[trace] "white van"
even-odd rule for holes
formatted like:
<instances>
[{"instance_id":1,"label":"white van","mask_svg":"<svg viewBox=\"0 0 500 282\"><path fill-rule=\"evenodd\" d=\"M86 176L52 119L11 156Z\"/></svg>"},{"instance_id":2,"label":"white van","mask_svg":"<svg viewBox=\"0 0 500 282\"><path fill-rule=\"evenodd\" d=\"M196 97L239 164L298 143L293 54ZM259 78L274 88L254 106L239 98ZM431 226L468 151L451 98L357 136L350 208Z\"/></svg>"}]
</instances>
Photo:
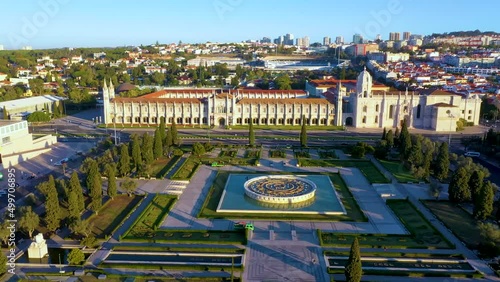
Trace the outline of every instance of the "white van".
<instances>
[{"instance_id":1,"label":"white van","mask_svg":"<svg viewBox=\"0 0 500 282\"><path fill-rule=\"evenodd\" d=\"M479 157L480 155L480 153L478 152L468 151L470 152L466 152L464 155L464 156L471 157Z\"/></svg>"}]
</instances>

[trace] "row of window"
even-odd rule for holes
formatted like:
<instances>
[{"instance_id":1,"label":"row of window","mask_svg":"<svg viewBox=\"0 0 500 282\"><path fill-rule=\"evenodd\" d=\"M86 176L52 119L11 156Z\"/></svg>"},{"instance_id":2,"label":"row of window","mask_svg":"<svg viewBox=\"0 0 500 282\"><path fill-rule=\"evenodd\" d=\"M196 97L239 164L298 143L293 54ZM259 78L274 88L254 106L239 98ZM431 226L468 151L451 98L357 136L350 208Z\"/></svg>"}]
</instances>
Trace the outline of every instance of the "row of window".
<instances>
[{"instance_id":1,"label":"row of window","mask_svg":"<svg viewBox=\"0 0 500 282\"><path fill-rule=\"evenodd\" d=\"M297 125L302 123L302 119L300 118L293 119L289 118L288 119L278 118L280 119L272 118L260 118L262 119L256 118L252 119L248 118L243 119L238 117L236 120L236 124L243 125L250 124L251 119L252 121L253 124L280 125ZM192 118L190 117L184 118L175 118L175 121L178 124L200 124L200 120L202 124L207 124L207 118L205 117L201 119L196 117ZM137 117L133 118L133 123L149 123L158 124L160 120L156 117ZM326 118L317 119L317 118L310 119L306 117L305 122L306 124L319 125L327 125L328 121ZM132 123L132 118L126 116L124 120L123 117L118 117L112 120L113 122L120 123ZM171 124L174 120L174 118L168 117L166 122ZM333 124L333 119L329 122Z\"/></svg>"},{"instance_id":2,"label":"row of window","mask_svg":"<svg viewBox=\"0 0 500 282\"><path fill-rule=\"evenodd\" d=\"M6 126L1 127L0 132L3 136L3 134L8 134L8 133L17 131L21 129L27 128L27 123L25 122L21 122L19 123L13 124Z\"/></svg>"},{"instance_id":3,"label":"row of window","mask_svg":"<svg viewBox=\"0 0 500 282\"><path fill-rule=\"evenodd\" d=\"M215 113L226 113L227 107L220 106L215 108ZM116 110L117 113L123 113L123 107L117 107ZM199 107L194 107L192 112L199 113ZM184 112L191 112L191 107L184 108ZM312 113L318 113L318 108L316 107L312 109ZM179 106L175 112L182 112L183 108ZM258 113L259 109L258 107L254 107L253 113ZM327 113L327 109L322 107L321 112L325 114ZM133 107L135 112L139 112L141 108L137 107ZM168 107L168 112L172 113L174 109L173 107ZM275 113L275 108L273 107L269 109L270 113ZM250 111L250 107L246 107L244 112L249 113ZM302 113L301 108L296 108L296 113ZM148 112L148 107L143 107L143 112ZM150 112L156 112L156 107L152 107ZM288 107L288 113L293 113L293 109ZM267 112L265 108L260 108L260 113L261 112ZM165 108L160 108L158 112L165 112ZM280 107L280 113L284 113L285 109ZM309 113L309 107L305 108L305 113ZM131 105L126 108L130 112L132 109ZM238 106L238 113L241 113L242 109ZM232 113L232 108L233 107L229 108L229 112ZM214 108L212 106L212 112L214 112ZM366 113L366 105L364 110ZM333 108L332 111L333 114ZM377 110L378 112L378 107Z\"/></svg>"}]
</instances>

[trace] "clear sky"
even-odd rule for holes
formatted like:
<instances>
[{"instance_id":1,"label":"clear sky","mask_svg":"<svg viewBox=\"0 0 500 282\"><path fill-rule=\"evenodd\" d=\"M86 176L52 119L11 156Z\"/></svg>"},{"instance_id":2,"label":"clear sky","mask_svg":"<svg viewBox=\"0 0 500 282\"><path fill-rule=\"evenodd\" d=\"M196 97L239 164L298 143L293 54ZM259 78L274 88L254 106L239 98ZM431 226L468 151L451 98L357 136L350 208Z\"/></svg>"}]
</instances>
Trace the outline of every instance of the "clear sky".
<instances>
[{"instance_id":1,"label":"clear sky","mask_svg":"<svg viewBox=\"0 0 500 282\"><path fill-rule=\"evenodd\" d=\"M353 33L360 33L367 39L374 39L377 34L381 34L382 39L387 39L390 31L402 32L407 30L413 34L428 34L464 30L499 31L498 16L500 1L440 0L242 0L124 0L117 1L105 0L2 0L0 15L0 45L7 49L14 49L29 45L36 49L64 47L108 47L160 43L176 43L181 39L184 43L221 42L238 42L249 39L260 39L265 36L273 39L288 32L297 37L310 36L310 42L322 42L323 36L335 37L340 35L344 36L346 42L351 42Z\"/></svg>"}]
</instances>

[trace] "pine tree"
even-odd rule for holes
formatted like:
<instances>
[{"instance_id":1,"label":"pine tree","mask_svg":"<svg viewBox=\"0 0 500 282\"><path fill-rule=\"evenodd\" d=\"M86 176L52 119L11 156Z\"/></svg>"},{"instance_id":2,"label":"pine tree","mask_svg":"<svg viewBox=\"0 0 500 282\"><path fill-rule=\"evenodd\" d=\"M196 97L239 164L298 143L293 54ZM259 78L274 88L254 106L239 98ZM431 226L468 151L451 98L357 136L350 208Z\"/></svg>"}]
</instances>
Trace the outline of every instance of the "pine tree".
<instances>
[{"instance_id":1,"label":"pine tree","mask_svg":"<svg viewBox=\"0 0 500 282\"><path fill-rule=\"evenodd\" d=\"M20 212L21 210L21 216L19 220L19 228L24 231L28 233L29 238L32 238L32 235L35 229L39 226L40 220L38 214L33 211L31 206L23 206L25 207L21 207Z\"/></svg>"},{"instance_id":2,"label":"pine tree","mask_svg":"<svg viewBox=\"0 0 500 282\"><path fill-rule=\"evenodd\" d=\"M108 171L108 182L107 195L111 198L113 199L117 194L117 187L116 178L115 174L116 174L114 166L111 166L109 170Z\"/></svg>"},{"instance_id":3,"label":"pine tree","mask_svg":"<svg viewBox=\"0 0 500 282\"><path fill-rule=\"evenodd\" d=\"M154 161L153 148L153 140L152 136L147 133L143 133L143 140L141 149L142 149L141 153L142 153L143 160L146 165L150 164Z\"/></svg>"},{"instance_id":4,"label":"pine tree","mask_svg":"<svg viewBox=\"0 0 500 282\"><path fill-rule=\"evenodd\" d=\"M102 205L102 189L100 177L99 175L95 174L94 177L92 186L91 191L91 201L90 206L91 210L95 212L97 214Z\"/></svg>"},{"instance_id":5,"label":"pine tree","mask_svg":"<svg viewBox=\"0 0 500 282\"><path fill-rule=\"evenodd\" d=\"M156 159L160 158L163 154L163 146L162 137L158 128L157 130L156 128L154 136L153 153L154 159Z\"/></svg>"},{"instance_id":6,"label":"pine tree","mask_svg":"<svg viewBox=\"0 0 500 282\"><path fill-rule=\"evenodd\" d=\"M449 195L449 200L453 202L458 203L469 201L471 197L470 192L468 185L468 180L469 180L468 176L467 171L464 167L459 167L455 172L449 185L448 191Z\"/></svg>"},{"instance_id":7,"label":"pine tree","mask_svg":"<svg viewBox=\"0 0 500 282\"><path fill-rule=\"evenodd\" d=\"M386 140L386 138L387 132L385 127L384 127L381 140Z\"/></svg>"},{"instance_id":8,"label":"pine tree","mask_svg":"<svg viewBox=\"0 0 500 282\"><path fill-rule=\"evenodd\" d=\"M399 138L399 150L401 155L405 160L408 157L412 146L411 137L408 131L407 124L406 126L406 121L403 121L403 123L401 131Z\"/></svg>"},{"instance_id":9,"label":"pine tree","mask_svg":"<svg viewBox=\"0 0 500 282\"><path fill-rule=\"evenodd\" d=\"M176 124L174 119L172 122L170 129L171 133L172 139L173 144L175 145L179 144L178 139L178 133Z\"/></svg>"},{"instance_id":10,"label":"pine tree","mask_svg":"<svg viewBox=\"0 0 500 282\"><path fill-rule=\"evenodd\" d=\"M45 212L46 210L45 220L47 227L48 231L54 231L60 227L61 215L62 217L57 190L55 184L50 184L45 204ZM50 179L54 180L51 174L49 178L49 183L51 182Z\"/></svg>"},{"instance_id":11,"label":"pine tree","mask_svg":"<svg viewBox=\"0 0 500 282\"><path fill-rule=\"evenodd\" d=\"M347 263L345 267L345 273L346 281L349 282L357 282L361 281L362 275L362 268L360 250L358 240L356 236L351 246L349 257Z\"/></svg>"},{"instance_id":12,"label":"pine tree","mask_svg":"<svg viewBox=\"0 0 500 282\"><path fill-rule=\"evenodd\" d=\"M494 196L495 192L492 183L489 181L485 181L482 185L477 196L474 206L473 214L476 219L480 220L484 220L488 218L492 214L494 207L493 208L494 200Z\"/></svg>"},{"instance_id":13,"label":"pine tree","mask_svg":"<svg viewBox=\"0 0 500 282\"><path fill-rule=\"evenodd\" d=\"M131 153L133 166L137 171L142 163L141 148L141 144L140 139L138 135L134 134L134 135L131 142L132 151Z\"/></svg>"},{"instance_id":14,"label":"pine tree","mask_svg":"<svg viewBox=\"0 0 500 282\"><path fill-rule=\"evenodd\" d=\"M441 181L445 180L448 176L449 164L449 154L448 145L446 142L442 142L439 148L438 155L437 154L435 169L434 168L435 176L436 178Z\"/></svg>"},{"instance_id":15,"label":"pine tree","mask_svg":"<svg viewBox=\"0 0 500 282\"><path fill-rule=\"evenodd\" d=\"M84 211L85 207L85 202L82 187L81 189L80 181L78 175L76 171L73 171L69 181L69 190L70 194L73 190L74 191L76 196L77 196L77 203L76 207L78 211L78 215L79 214Z\"/></svg>"},{"instance_id":16,"label":"pine tree","mask_svg":"<svg viewBox=\"0 0 500 282\"><path fill-rule=\"evenodd\" d=\"M307 147L307 134L306 127L305 116L303 116L302 119L302 125L300 135L300 143L301 147Z\"/></svg>"},{"instance_id":17,"label":"pine tree","mask_svg":"<svg viewBox=\"0 0 500 282\"><path fill-rule=\"evenodd\" d=\"M480 174L476 169L471 175L469 179L468 184L471 195L471 196L473 203L475 203L481 188L483 185L483 179L482 174Z\"/></svg>"},{"instance_id":18,"label":"pine tree","mask_svg":"<svg viewBox=\"0 0 500 282\"><path fill-rule=\"evenodd\" d=\"M253 126L253 122L251 118L250 120L249 127L249 145L252 147L256 146L255 145L255 135Z\"/></svg>"},{"instance_id":19,"label":"pine tree","mask_svg":"<svg viewBox=\"0 0 500 282\"><path fill-rule=\"evenodd\" d=\"M120 156L118 166L118 170L120 175L122 176L126 176L130 171L130 159L128 151L128 148L126 144L123 144L121 147L120 152Z\"/></svg>"}]
</instances>

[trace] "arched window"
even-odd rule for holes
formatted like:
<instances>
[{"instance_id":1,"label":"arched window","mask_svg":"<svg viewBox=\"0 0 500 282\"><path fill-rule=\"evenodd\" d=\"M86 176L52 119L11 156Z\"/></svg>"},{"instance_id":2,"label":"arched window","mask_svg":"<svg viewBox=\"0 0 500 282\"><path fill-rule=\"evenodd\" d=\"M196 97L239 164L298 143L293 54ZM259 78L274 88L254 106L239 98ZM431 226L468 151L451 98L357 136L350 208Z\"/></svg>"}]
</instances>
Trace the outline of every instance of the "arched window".
<instances>
[{"instance_id":1,"label":"arched window","mask_svg":"<svg viewBox=\"0 0 500 282\"><path fill-rule=\"evenodd\" d=\"M375 116L375 123L378 123L378 116Z\"/></svg>"},{"instance_id":2,"label":"arched window","mask_svg":"<svg viewBox=\"0 0 500 282\"><path fill-rule=\"evenodd\" d=\"M389 110L389 118L393 119L391 118L393 118L394 110L394 105L390 105Z\"/></svg>"},{"instance_id":3,"label":"arched window","mask_svg":"<svg viewBox=\"0 0 500 282\"><path fill-rule=\"evenodd\" d=\"M366 116L364 116L362 120L362 123L366 123Z\"/></svg>"},{"instance_id":4,"label":"arched window","mask_svg":"<svg viewBox=\"0 0 500 282\"><path fill-rule=\"evenodd\" d=\"M365 106L367 105L363 106L363 112L367 112L367 106Z\"/></svg>"},{"instance_id":5,"label":"arched window","mask_svg":"<svg viewBox=\"0 0 500 282\"><path fill-rule=\"evenodd\" d=\"M419 119L421 115L421 106L420 103L417 107L417 109L416 118Z\"/></svg>"},{"instance_id":6,"label":"arched window","mask_svg":"<svg viewBox=\"0 0 500 282\"><path fill-rule=\"evenodd\" d=\"M376 108L376 112L379 112L379 105L377 103Z\"/></svg>"},{"instance_id":7,"label":"arched window","mask_svg":"<svg viewBox=\"0 0 500 282\"><path fill-rule=\"evenodd\" d=\"M365 89L364 93L364 97L367 98L368 97L367 92Z\"/></svg>"}]
</instances>

